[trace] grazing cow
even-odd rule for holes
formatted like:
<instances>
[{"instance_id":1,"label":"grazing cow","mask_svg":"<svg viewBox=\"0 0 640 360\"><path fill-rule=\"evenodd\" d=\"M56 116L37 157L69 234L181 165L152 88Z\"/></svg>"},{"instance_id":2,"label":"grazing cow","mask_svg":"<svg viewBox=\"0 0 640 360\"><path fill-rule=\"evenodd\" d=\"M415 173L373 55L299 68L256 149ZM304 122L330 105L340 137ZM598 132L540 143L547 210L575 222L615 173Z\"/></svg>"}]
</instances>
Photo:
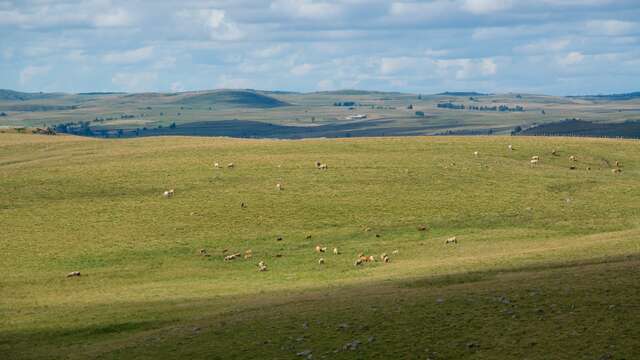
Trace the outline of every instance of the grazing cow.
<instances>
[{"instance_id":1,"label":"grazing cow","mask_svg":"<svg viewBox=\"0 0 640 360\"><path fill-rule=\"evenodd\" d=\"M321 164L321 162L320 161L316 161L315 164L316 168L319 168Z\"/></svg>"},{"instance_id":2,"label":"grazing cow","mask_svg":"<svg viewBox=\"0 0 640 360\"><path fill-rule=\"evenodd\" d=\"M513 150L513 146L510 144L509 143L508 148L511 152Z\"/></svg>"},{"instance_id":3,"label":"grazing cow","mask_svg":"<svg viewBox=\"0 0 640 360\"><path fill-rule=\"evenodd\" d=\"M558 152L555 148L554 150L552 150L551 154L554 156L558 156Z\"/></svg>"},{"instance_id":4,"label":"grazing cow","mask_svg":"<svg viewBox=\"0 0 640 360\"><path fill-rule=\"evenodd\" d=\"M612 173L615 174L620 174L622 171L622 169L618 168L614 168L613 170L612 168Z\"/></svg>"},{"instance_id":5,"label":"grazing cow","mask_svg":"<svg viewBox=\"0 0 640 360\"><path fill-rule=\"evenodd\" d=\"M381 260L385 263L389 263L390 262L390 258L389 257L385 255Z\"/></svg>"},{"instance_id":6,"label":"grazing cow","mask_svg":"<svg viewBox=\"0 0 640 360\"><path fill-rule=\"evenodd\" d=\"M327 247L322 247L319 245L318 244L315 248L315 251L320 253L321 251L322 253L326 252Z\"/></svg>"},{"instance_id":7,"label":"grazing cow","mask_svg":"<svg viewBox=\"0 0 640 360\"><path fill-rule=\"evenodd\" d=\"M477 157L478 155L479 157L479 152L477 151L476 151L472 154Z\"/></svg>"},{"instance_id":8,"label":"grazing cow","mask_svg":"<svg viewBox=\"0 0 640 360\"><path fill-rule=\"evenodd\" d=\"M215 162L214 164L214 168L220 168L220 166L218 162Z\"/></svg>"},{"instance_id":9,"label":"grazing cow","mask_svg":"<svg viewBox=\"0 0 640 360\"><path fill-rule=\"evenodd\" d=\"M328 165L326 164L320 164L318 168L318 169L322 170L326 170L328 169Z\"/></svg>"},{"instance_id":10,"label":"grazing cow","mask_svg":"<svg viewBox=\"0 0 640 360\"><path fill-rule=\"evenodd\" d=\"M174 196L175 190L173 189L169 189L171 190L164 191L163 196L166 198L170 198Z\"/></svg>"},{"instance_id":11,"label":"grazing cow","mask_svg":"<svg viewBox=\"0 0 640 360\"><path fill-rule=\"evenodd\" d=\"M233 162L231 164L230 162L227 166L227 168L234 168L235 166Z\"/></svg>"},{"instance_id":12,"label":"grazing cow","mask_svg":"<svg viewBox=\"0 0 640 360\"><path fill-rule=\"evenodd\" d=\"M333 248L333 253L334 255L338 255L339 253L339 252L338 248L333 247L335 248Z\"/></svg>"},{"instance_id":13,"label":"grazing cow","mask_svg":"<svg viewBox=\"0 0 640 360\"><path fill-rule=\"evenodd\" d=\"M280 190L284 190L284 188L282 184L281 183L277 183L276 186L277 190L282 191Z\"/></svg>"},{"instance_id":14,"label":"grazing cow","mask_svg":"<svg viewBox=\"0 0 640 360\"><path fill-rule=\"evenodd\" d=\"M358 266L363 264L363 260L359 258L354 262L355 267L356 266Z\"/></svg>"},{"instance_id":15,"label":"grazing cow","mask_svg":"<svg viewBox=\"0 0 640 360\"><path fill-rule=\"evenodd\" d=\"M577 160L576 156L572 155L569 157L570 162L571 161L575 161L573 162L577 161Z\"/></svg>"},{"instance_id":16,"label":"grazing cow","mask_svg":"<svg viewBox=\"0 0 640 360\"><path fill-rule=\"evenodd\" d=\"M71 277L77 277L81 276L81 273L78 271L74 271L69 273L65 276L68 278Z\"/></svg>"},{"instance_id":17,"label":"grazing cow","mask_svg":"<svg viewBox=\"0 0 640 360\"><path fill-rule=\"evenodd\" d=\"M453 237L451 237L445 240L445 244L457 244L457 239L454 235Z\"/></svg>"},{"instance_id":18,"label":"grazing cow","mask_svg":"<svg viewBox=\"0 0 640 360\"><path fill-rule=\"evenodd\" d=\"M539 160L537 159L534 159L530 160L530 165L533 166L537 164L538 164Z\"/></svg>"},{"instance_id":19,"label":"grazing cow","mask_svg":"<svg viewBox=\"0 0 640 360\"><path fill-rule=\"evenodd\" d=\"M247 204L243 202L241 202L241 209L245 209L247 208Z\"/></svg>"},{"instance_id":20,"label":"grazing cow","mask_svg":"<svg viewBox=\"0 0 640 360\"><path fill-rule=\"evenodd\" d=\"M399 250L395 249L397 250L393 250L392 253L394 255L395 255L399 254Z\"/></svg>"},{"instance_id":21,"label":"grazing cow","mask_svg":"<svg viewBox=\"0 0 640 360\"><path fill-rule=\"evenodd\" d=\"M418 227L418 231L425 231L427 230L427 226L425 225L421 225Z\"/></svg>"},{"instance_id":22,"label":"grazing cow","mask_svg":"<svg viewBox=\"0 0 640 360\"><path fill-rule=\"evenodd\" d=\"M618 167L622 166L621 165L620 162L616 160L615 162L615 166Z\"/></svg>"},{"instance_id":23,"label":"grazing cow","mask_svg":"<svg viewBox=\"0 0 640 360\"><path fill-rule=\"evenodd\" d=\"M199 254L205 257L210 257L210 255L207 251L206 249L200 249L199 252Z\"/></svg>"},{"instance_id":24,"label":"grazing cow","mask_svg":"<svg viewBox=\"0 0 640 360\"><path fill-rule=\"evenodd\" d=\"M531 160L539 160L540 159L539 156L533 156L532 155Z\"/></svg>"},{"instance_id":25,"label":"grazing cow","mask_svg":"<svg viewBox=\"0 0 640 360\"><path fill-rule=\"evenodd\" d=\"M323 265L325 262L324 258L320 258L318 261L318 264Z\"/></svg>"},{"instance_id":26,"label":"grazing cow","mask_svg":"<svg viewBox=\"0 0 640 360\"><path fill-rule=\"evenodd\" d=\"M384 258L386 258L389 256L385 253L381 254L380 257L381 261L384 261Z\"/></svg>"},{"instance_id":27,"label":"grazing cow","mask_svg":"<svg viewBox=\"0 0 640 360\"><path fill-rule=\"evenodd\" d=\"M248 250L246 250L244 255L244 259L248 259L252 257L252 250L250 249Z\"/></svg>"}]
</instances>

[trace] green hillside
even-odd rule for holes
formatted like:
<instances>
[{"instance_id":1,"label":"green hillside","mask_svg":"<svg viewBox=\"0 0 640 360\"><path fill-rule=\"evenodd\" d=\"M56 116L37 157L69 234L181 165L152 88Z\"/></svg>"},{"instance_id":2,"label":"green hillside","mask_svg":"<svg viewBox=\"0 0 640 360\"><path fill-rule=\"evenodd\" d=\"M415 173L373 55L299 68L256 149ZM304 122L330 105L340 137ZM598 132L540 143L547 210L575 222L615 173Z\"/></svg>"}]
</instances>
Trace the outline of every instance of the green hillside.
<instances>
[{"instance_id":1,"label":"green hillside","mask_svg":"<svg viewBox=\"0 0 640 360\"><path fill-rule=\"evenodd\" d=\"M160 137L124 140L0 133L0 246L3 255L0 264L0 353L3 359L121 358L260 359L282 358L383 359L392 357L412 359L550 359L629 359L638 358L640 235L640 145L637 141L589 139L506 137L422 137L319 140L247 140L223 138ZM376 262L353 265L360 253L376 257ZM327 170L316 169L316 160L329 165ZM268 271L258 272L259 261L265 261ZM174 197L164 198L163 191L175 189ZM236 253L242 256L226 262L223 257ZM530 164L531 156L540 156L538 164ZM328 248L323 254L315 251L316 246ZM616 160L623 171L614 174ZM384 252L391 262L379 261ZM79 270L80 277L65 276Z\"/></svg>"},{"instance_id":2,"label":"green hillside","mask_svg":"<svg viewBox=\"0 0 640 360\"><path fill-rule=\"evenodd\" d=\"M221 90L194 94L184 97L174 103L185 105L218 106L230 106L252 108L271 108L290 105L285 102L279 100L273 97L261 94L253 91L241 90Z\"/></svg>"}]
</instances>

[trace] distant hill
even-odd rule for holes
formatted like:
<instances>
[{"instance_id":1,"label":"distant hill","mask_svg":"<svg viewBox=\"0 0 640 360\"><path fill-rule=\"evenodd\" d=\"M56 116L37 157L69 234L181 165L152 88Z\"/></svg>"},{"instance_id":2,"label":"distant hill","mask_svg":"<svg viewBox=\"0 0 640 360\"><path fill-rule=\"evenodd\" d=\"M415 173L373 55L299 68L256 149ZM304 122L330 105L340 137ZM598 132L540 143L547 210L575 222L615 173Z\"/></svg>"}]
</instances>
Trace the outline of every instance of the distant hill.
<instances>
[{"instance_id":1,"label":"distant hill","mask_svg":"<svg viewBox=\"0 0 640 360\"><path fill-rule=\"evenodd\" d=\"M189 94L174 102L174 103L184 105L210 105L215 106L222 105L257 108L272 108L284 106L291 105L273 97L249 90L217 90L209 92Z\"/></svg>"},{"instance_id":2,"label":"distant hill","mask_svg":"<svg viewBox=\"0 0 640 360\"><path fill-rule=\"evenodd\" d=\"M0 89L0 100L13 101L22 101L38 99L45 99L62 97L64 94L56 93L28 93L5 89Z\"/></svg>"},{"instance_id":3,"label":"distant hill","mask_svg":"<svg viewBox=\"0 0 640 360\"><path fill-rule=\"evenodd\" d=\"M640 91L635 92L615 94L594 95L572 96L567 96L570 98L588 99L593 100L629 100L633 99L640 98Z\"/></svg>"},{"instance_id":4,"label":"distant hill","mask_svg":"<svg viewBox=\"0 0 640 360\"><path fill-rule=\"evenodd\" d=\"M452 92L446 91L448 92L439 93L435 95L454 96L465 96L463 97L472 96L488 96L489 94L474 92Z\"/></svg>"},{"instance_id":5,"label":"distant hill","mask_svg":"<svg viewBox=\"0 0 640 360\"><path fill-rule=\"evenodd\" d=\"M403 93L395 92L373 91L362 90L348 89L342 90L326 91L322 91L311 93L314 94L323 94L340 95L344 95L346 96L351 95L355 96L360 95L386 95L384 94L401 95L399 94L408 95Z\"/></svg>"},{"instance_id":6,"label":"distant hill","mask_svg":"<svg viewBox=\"0 0 640 360\"><path fill-rule=\"evenodd\" d=\"M640 138L640 121L627 121L619 123L597 123L576 119L567 119L562 121L543 124L529 128L517 134L519 135L536 136L570 136L593 137L609 137L632 138Z\"/></svg>"},{"instance_id":7,"label":"distant hill","mask_svg":"<svg viewBox=\"0 0 640 360\"><path fill-rule=\"evenodd\" d=\"M117 95L123 95L127 93L119 92L86 92L84 93L79 93L76 95L85 96L98 96Z\"/></svg>"}]
</instances>

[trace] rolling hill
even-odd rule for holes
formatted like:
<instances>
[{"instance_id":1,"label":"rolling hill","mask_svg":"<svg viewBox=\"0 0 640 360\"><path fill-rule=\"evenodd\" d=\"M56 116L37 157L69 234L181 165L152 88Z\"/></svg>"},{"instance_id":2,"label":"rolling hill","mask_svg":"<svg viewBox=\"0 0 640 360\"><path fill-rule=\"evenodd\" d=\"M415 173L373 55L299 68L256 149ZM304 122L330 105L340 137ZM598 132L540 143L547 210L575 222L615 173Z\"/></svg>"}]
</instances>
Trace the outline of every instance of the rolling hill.
<instances>
[{"instance_id":1,"label":"rolling hill","mask_svg":"<svg viewBox=\"0 0 640 360\"><path fill-rule=\"evenodd\" d=\"M272 108L284 106L289 106L286 102L281 101L271 96L264 95L254 91L246 90L219 90L201 93L190 93L184 96L179 100L175 101L176 104L193 106L197 105L204 106L228 106L248 108Z\"/></svg>"},{"instance_id":2,"label":"rolling hill","mask_svg":"<svg viewBox=\"0 0 640 360\"><path fill-rule=\"evenodd\" d=\"M597 139L504 137L404 137L290 141L176 137L113 139L0 133L0 248L4 249L0 269L0 353L3 359L166 358L215 359L318 358L546 359L550 358L631 359L640 356L636 334L640 319L637 309L640 230L640 144L636 141ZM374 256L378 261L353 265L359 254ZM315 160L328 164L328 170L315 169ZM619 161L622 173L612 173L613 161ZM269 270L260 273L256 264L263 260ZM172 199L161 196L167 189L176 189ZM392 259L388 264L378 260L384 252ZM533 155L541 157L537 166L529 163ZM223 260L234 252L241 255L233 260ZM82 275L66 277L75 270Z\"/></svg>"}]
</instances>

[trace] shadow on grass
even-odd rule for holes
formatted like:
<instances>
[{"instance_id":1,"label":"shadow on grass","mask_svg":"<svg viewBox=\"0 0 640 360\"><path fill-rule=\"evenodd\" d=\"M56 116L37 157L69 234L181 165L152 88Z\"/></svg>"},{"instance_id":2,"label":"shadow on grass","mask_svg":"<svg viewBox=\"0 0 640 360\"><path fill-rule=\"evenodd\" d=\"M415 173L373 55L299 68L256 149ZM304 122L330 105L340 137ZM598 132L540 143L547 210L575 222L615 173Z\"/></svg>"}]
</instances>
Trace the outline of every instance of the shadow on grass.
<instances>
[{"instance_id":1,"label":"shadow on grass","mask_svg":"<svg viewBox=\"0 0 640 360\"><path fill-rule=\"evenodd\" d=\"M123 130L118 137L181 136L219 136L241 138L262 138L285 139L320 138L365 137L396 136L407 136L422 134L426 131L434 131L449 128L449 126L422 125L416 126L393 126L393 119L381 119L352 122L309 126L295 126L274 124L260 121L240 120L230 120L195 122L182 124L172 127L156 128L138 131L134 129ZM94 134L100 137L106 134L98 130ZM112 130L106 135L113 137Z\"/></svg>"},{"instance_id":2,"label":"shadow on grass","mask_svg":"<svg viewBox=\"0 0 640 360\"><path fill-rule=\"evenodd\" d=\"M106 304L80 307L80 312L71 307L54 309L54 313L74 318L83 314L87 317L87 322L98 322L92 325L49 329L14 330L8 329L0 330L0 351L10 358L55 358L61 354L38 353L37 348L54 349L63 354L67 351L82 351L93 346L96 351L127 355L127 348L139 350L157 346L161 349L164 343L181 344L199 331L194 324L214 324L219 329L209 335L216 339L220 336L232 336L233 341L242 341L233 330L235 326L246 326L253 323L269 323L270 318L286 316L300 317L317 308L320 314L332 315L333 311L350 313L353 321L362 317L362 321L370 320L368 316L349 309L367 306L375 308L389 306L384 312L395 312L399 301L414 297L414 301L425 302L448 286L473 283L477 292L496 292L503 288L526 288L533 285L529 280L536 278L534 284L563 283L578 275L583 287L607 287L607 296L615 296L616 292L623 294L634 291L627 283L632 282L635 275L626 270L615 269L610 266L637 266L640 254L631 254L624 256L586 259L581 261L561 262L548 262L516 267L498 267L490 270L412 279L378 281L328 288L314 288L267 292L257 295L228 296L205 299L168 300L137 303ZM582 268L591 268L590 274L598 274L598 283L591 283L596 279L580 276ZM519 275L498 283L491 282L509 274ZM473 309L475 316L483 316L482 307ZM108 321L92 315L108 313ZM151 337L161 340L155 345L148 342ZM622 276L628 276L626 281L613 285ZM397 292L401 289L429 292ZM412 308L424 311L423 305L417 305ZM467 303L465 312L472 311ZM526 325L536 327L535 322Z\"/></svg>"}]
</instances>

